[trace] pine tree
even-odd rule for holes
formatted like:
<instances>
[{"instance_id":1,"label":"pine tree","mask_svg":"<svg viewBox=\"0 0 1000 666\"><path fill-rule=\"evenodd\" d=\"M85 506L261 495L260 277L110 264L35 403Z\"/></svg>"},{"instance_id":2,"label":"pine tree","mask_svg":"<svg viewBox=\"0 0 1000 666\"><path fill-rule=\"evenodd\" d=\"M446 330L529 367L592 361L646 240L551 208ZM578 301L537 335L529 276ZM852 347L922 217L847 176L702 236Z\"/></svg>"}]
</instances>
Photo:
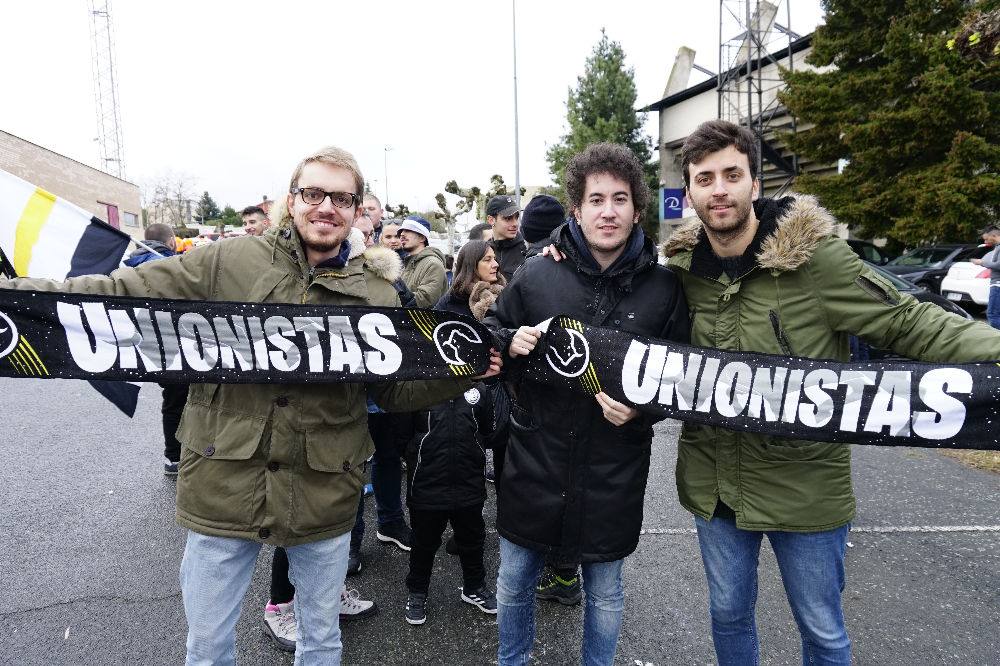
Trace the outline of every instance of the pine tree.
<instances>
[{"instance_id":1,"label":"pine tree","mask_svg":"<svg viewBox=\"0 0 1000 666\"><path fill-rule=\"evenodd\" d=\"M981 226L1000 221L1000 51L974 27L997 22L996 1L944 0L825 0L825 24L816 29L807 63L829 71L798 71L784 75L788 86L780 98L799 120L814 126L789 138L792 150L821 162L849 161L841 174L824 177L801 176L796 187L817 194L826 207L863 237L884 237L903 245L948 241L974 241Z\"/></svg>"},{"instance_id":2,"label":"pine tree","mask_svg":"<svg viewBox=\"0 0 1000 666\"><path fill-rule=\"evenodd\" d=\"M199 201L196 207L196 214L202 224L206 224L208 220L218 219L223 215L214 200L206 190Z\"/></svg>"},{"instance_id":3,"label":"pine tree","mask_svg":"<svg viewBox=\"0 0 1000 666\"><path fill-rule=\"evenodd\" d=\"M550 147L546 154L551 173L557 184L557 197L564 200L562 187L565 168L571 157L594 143L607 141L627 145L646 167L647 181L654 193L658 190L658 169L655 162L650 162L651 141L643 131L641 118L635 111L637 96L633 69L625 65L625 54L620 44L610 40L602 28L601 38L587 60L583 76L578 77L576 87L569 89L567 103L567 121L569 130L556 145ZM658 231L658 206L655 195L642 219L644 228L655 237Z\"/></svg>"}]
</instances>

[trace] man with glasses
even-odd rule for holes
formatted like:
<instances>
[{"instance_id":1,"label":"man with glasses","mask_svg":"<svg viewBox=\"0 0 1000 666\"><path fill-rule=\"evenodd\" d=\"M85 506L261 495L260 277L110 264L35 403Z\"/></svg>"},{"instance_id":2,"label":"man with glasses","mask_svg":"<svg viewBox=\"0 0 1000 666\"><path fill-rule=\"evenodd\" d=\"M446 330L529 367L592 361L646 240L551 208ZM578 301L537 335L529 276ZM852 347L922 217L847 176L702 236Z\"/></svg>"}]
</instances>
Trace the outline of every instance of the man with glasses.
<instances>
[{"instance_id":1,"label":"man with glasses","mask_svg":"<svg viewBox=\"0 0 1000 666\"><path fill-rule=\"evenodd\" d=\"M377 384L193 384L177 436L183 447L177 484L176 514L178 523L189 530L181 570L181 587L188 626L187 664L232 664L235 660L235 627L262 543L285 547L289 562L289 576L296 589L295 612L297 623L296 662L339 664L342 650L338 614L348 558L349 531L354 523L363 480L362 465L374 449L364 420L366 392L381 408L415 410L458 396L473 385L464 379ZM276 211L277 232L263 237L247 236L199 247L181 255L118 270L108 276L83 276L58 283L46 280L0 280L2 287L192 300L398 307L391 269L399 263L382 261L383 249L358 247L347 241L353 223L359 216L364 181L353 155L332 146L305 157L294 170L288 195Z\"/></svg>"}]
</instances>

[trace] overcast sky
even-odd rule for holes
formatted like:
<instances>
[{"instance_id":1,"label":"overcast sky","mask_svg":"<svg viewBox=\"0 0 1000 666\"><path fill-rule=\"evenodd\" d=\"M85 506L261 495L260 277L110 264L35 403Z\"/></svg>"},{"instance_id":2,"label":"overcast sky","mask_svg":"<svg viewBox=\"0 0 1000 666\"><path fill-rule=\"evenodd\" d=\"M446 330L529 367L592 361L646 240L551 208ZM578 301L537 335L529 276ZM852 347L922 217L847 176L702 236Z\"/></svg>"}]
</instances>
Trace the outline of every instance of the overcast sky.
<instances>
[{"instance_id":1,"label":"overcast sky","mask_svg":"<svg viewBox=\"0 0 1000 666\"><path fill-rule=\"evenodd\" d=\"M219 204L239 208L285 191L292 168L306 152L331 143L353 151L376 194L386 193L385 148L388 144L388 193L391 201L426 210L447 181L484 186L495 172L514 183L512 24L510 2L313 2L113 0L117 66L128 179L142 185L170 170L194 176L196 193L208 190ZM635 73L640 107L659 100L679 46L695 48L698 65L718 70L718 2L704 0L528 2L517 1L517 48L521 185L551 183L544 151L565 132L565 99L605 27L611 39L620 42ZM98 162L88 6L86 0L10 1L1 8L0 128L93 166ZM792 0L792 30L809 34L821 20L820 0ZM655 113L648 115L647 132L656 139Z\"/></svg>"}]
</instances>

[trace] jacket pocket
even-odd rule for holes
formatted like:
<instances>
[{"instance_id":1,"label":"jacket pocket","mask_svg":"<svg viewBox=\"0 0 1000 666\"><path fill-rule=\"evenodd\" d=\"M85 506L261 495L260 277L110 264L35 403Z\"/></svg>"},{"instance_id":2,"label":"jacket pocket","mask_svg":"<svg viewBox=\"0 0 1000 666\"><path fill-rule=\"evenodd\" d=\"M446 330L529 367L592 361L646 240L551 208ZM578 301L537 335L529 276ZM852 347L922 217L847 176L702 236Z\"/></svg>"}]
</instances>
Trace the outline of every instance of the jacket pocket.
<instances>
[{"instance_id":1,"label":"jacket pocket","mask_svg":"<svg viewBox=\"0 0 1000 666\"><path fill-rule=\"evenodd\" d=\"M346 473L360 468L374 451L367 428L367 424L364 418L334 426L317 427L306 431L305 436L306 461L309 468L315 471L327 473Z\"/></svg>"},{"instance_id":2,"label":"jacket pocket","mask_svg":"<svg viewBox=\"0 0 1000 666\"><path fill-rule=\"evenodd\" d=\"M855 284L859 287L867 294L875 300L885 305L892 306L898 305L901 299L901 296L894 286L890 284L880 276L869 272L861 274L855 281Z\"/></svg>"},{"instance_id":3,"label":"jacket pocket","mask_svg":"<svg viewBox=\"0 0 1000 666\"><path fill-rule=\"evenodd\" d=\"M187 403L176 436L183 446L201 456L215 460L245 460L251 458L259 447L267 419L229 413L219 408L215 397L218 391L218 385L192 385Z\"/></svg>"},{"instance_id":4,"label":"jacket pocket","mask_svg":"<svg viewBox=\"0 0 1000 666\"><path fill-rule=\"evenodd\" d=\"M515 402L511 404L510 417L510 427L521 432L533 432L538 430L538 426L530 411L525 409Z\"/></svg>"}]
</instances>

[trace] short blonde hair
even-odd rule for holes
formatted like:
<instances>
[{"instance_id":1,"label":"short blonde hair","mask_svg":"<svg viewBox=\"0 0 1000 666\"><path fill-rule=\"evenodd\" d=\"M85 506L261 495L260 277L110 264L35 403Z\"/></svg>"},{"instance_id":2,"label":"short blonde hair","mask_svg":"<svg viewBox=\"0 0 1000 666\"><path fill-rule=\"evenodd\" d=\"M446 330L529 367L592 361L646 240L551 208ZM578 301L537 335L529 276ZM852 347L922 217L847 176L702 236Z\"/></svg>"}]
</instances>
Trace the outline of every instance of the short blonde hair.
<instances>
[{"instance_id":1,"label":"short blonde hair","mask_svg":"<svg viewBox=\"0 0 1000 666\"><path fill-rule=\"evenodd\" d=\"M350 172L355 181L355 192L360 202L364 192L364 180L358 164L353 155L345 150L334 146L327 146L302 159L294 171L290 181L289 190L296 187L304 167L309 163L318 162L345 169Z\"/></svg>"},{"instance_id":2,"label":"short blonde hair","mask_svg":"<svg viewBox=\"0 0 1000 666\"><path fill-rule=\"evenodd\" d=\"M350 172L355 181L355 192L360 202L363 198L364 186L364 179L357 162L353 155L347 151L334 146L328 146L318 150L302 159L295 169L290 180L289 192L298 185L298 181L305 166L313 162L319 162L344 169ZM288 210L285 197L279 197L274 213L274 219L276 219L279 226L285 226L291 223L291 216Z\"/></svg>"}]
</instances>

